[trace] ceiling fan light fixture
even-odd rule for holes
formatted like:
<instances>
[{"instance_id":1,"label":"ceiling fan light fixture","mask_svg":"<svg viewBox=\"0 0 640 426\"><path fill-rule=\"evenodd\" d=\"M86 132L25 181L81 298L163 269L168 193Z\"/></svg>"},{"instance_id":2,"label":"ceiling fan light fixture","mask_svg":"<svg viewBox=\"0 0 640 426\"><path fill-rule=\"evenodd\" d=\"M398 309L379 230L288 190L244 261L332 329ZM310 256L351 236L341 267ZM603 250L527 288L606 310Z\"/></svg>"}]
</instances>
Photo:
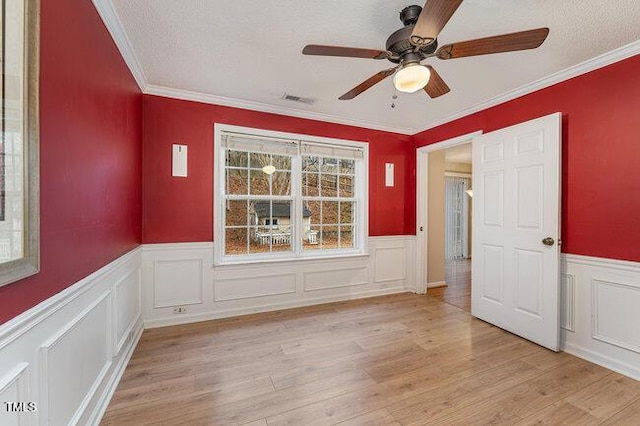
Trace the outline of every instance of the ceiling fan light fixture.
<instances>
[{"instance_id":1,"label":"ceiling fan light fixture","mask_svg":"<svg viewBox=\"0 0 640 426\"><path fill-rule=\"evenodd\" d=\"M413 93L425 87L429 81L431 74L430 70L426 67L417 63L408 63L399 70L394 77L394 86L398 91L408 93Z\"/></svg>"}]
</instances>

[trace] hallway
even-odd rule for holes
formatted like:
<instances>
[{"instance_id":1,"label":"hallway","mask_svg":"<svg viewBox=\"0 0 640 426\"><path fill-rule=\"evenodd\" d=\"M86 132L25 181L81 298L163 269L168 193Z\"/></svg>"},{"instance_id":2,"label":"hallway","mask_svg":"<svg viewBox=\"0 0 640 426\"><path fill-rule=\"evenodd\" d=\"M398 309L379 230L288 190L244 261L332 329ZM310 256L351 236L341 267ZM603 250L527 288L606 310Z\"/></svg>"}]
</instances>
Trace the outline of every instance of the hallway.
<instances>
[{"instance_id":1,"label":"hallway","mask_svg":"<svg viewBox=\"0 0 640 426\"><path fill-rule=\"evenodd\" d=\"M428 295L469 312L471 311L471 259L455 259L447 262L445 269L445 280L448 286L439 287L428 289Z\"/></svg>"}]
</instances>

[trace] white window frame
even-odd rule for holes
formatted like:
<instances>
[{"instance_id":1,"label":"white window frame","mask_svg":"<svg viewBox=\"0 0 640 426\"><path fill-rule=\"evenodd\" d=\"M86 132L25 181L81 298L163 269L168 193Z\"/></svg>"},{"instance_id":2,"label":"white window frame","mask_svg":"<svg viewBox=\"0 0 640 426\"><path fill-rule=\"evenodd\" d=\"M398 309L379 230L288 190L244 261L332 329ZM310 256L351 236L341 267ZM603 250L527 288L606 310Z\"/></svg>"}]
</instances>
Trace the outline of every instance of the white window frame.
<instances>
[{"instance_id":1,"label":"white window frame","mask_svg":"<svg viewBox=\"0 0 640 426\"><path fill-rule=\"evenodd\" d=\"M277 261L288 261L350 257L368 255L368 238L369 234L368 217L368 188L369 174L368 143L364 142L274 131L216 123L214 123L214 192L213 196L214 228L214 265L272 262ZM302 173L300 161L302 157L300 153L292 159L292 199L293 208L292 247L292 252L277 252L240 255L225 255L225 229L224 206L226 157L223 153L222 137L224 133L234 133L259 137L289 140L295 142L306 142L334 147L356 148L362 150L363 158L355 162L355 200L357 205L356 218L356 235L354 248L304 250L302 246L303 221L298 219L302 216Z\"/></svg>"}]
</instances>

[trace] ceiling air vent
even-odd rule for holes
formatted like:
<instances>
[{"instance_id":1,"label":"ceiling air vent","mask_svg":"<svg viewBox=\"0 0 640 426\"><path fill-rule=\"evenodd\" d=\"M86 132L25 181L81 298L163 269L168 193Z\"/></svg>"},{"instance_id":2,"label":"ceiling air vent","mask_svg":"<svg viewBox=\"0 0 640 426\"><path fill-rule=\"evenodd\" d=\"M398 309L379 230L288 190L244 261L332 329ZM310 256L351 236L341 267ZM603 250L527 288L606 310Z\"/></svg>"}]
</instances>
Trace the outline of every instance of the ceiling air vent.
<instances>
[{"instance_id":1,"label":"ceiling air vent","mask_svg":"<svg viewBox=\"0 0 640 426\"><path fill-rule=\"evenodd\" d=\"M311 98L306 98L285 93L282 98L282 99L295 102L302 103L309 105L310 105L314 104L316 100Z\"/></svg>"}]
</instances>

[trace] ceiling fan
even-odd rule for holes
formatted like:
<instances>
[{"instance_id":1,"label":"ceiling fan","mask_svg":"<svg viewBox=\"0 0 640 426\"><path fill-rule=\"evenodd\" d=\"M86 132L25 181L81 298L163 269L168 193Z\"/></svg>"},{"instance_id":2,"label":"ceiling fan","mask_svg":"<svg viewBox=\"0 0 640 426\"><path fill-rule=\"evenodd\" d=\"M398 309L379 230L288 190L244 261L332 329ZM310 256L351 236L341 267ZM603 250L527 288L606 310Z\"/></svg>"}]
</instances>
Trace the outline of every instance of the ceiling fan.
<instances>
[{"instance_id":1,"label":"ceiling fan","mask_svg":"<svg viewBox=\"0 0 640 426\"><path fill-rule=\"evenodd\" d=\"M438 35L461 4L463 0L427 0L424 8L417 5L408 6L400 12L400 18L405 27L391 34L386 43L386 50L380 50L321 45L308 45L304 47L302 54L311 55L379 59L386 59L397 65L393 67L379 72L341 96L340 100L352 99L395 73L394 82L396 89L403 92L412 93L422 89L433 99L450 92L450 88L431 65L420 65L422 60L435 56L442 60L537 48L544 42L549 32L547 27L443 45L438 49Z\"/></svg>"}]
</instances>

